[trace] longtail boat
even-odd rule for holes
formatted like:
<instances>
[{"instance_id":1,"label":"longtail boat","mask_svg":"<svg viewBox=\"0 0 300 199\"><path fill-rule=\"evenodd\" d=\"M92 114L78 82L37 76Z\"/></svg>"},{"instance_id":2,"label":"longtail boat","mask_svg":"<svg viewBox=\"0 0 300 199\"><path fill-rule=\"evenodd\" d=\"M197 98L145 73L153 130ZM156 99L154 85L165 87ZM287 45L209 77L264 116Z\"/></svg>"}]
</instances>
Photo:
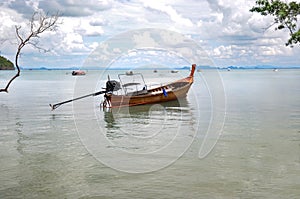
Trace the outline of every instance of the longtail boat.
<instances>
[{"instance_id":1,"label":"longtail boat","mask_svg":"<svg viewBox=\"0 0 300 199\"><path fill-rule=\"evenodd\" d=\"M112 81L108 80L106 83L106 89L104 97L104 101L101 105L105 107L113 108L118 107L133 106L149 104L171 101L186 97L187 94L190 88L193 83L196 64L193 64L189 76L185 78L154 88L148 89L141 74L135 74L131 73L129 74L119 75L120 82L113 80ZM124 82L124 77L129 77L127 76L132 76L135 81L130 82ZM124 93L122 94L117 94L117 91L123 89ZM136 81L138 78L143 81Z\"/></svg>"}]
</instances>

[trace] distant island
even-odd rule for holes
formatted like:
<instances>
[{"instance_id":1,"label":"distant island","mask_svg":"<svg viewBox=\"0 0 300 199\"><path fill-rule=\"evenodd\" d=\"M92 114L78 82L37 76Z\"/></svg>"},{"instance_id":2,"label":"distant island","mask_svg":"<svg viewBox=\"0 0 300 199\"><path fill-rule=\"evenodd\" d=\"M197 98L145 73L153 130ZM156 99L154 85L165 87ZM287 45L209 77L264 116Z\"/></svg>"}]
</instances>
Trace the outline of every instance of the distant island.
<instances>
[{"instance_id":1,"label":"distant island","mask_svg":"<svg viewBox=\"0 0 300 199\"><path fill-rule=\"evenodd\" d=\"M278 66L266 65L246 66L229 66L225 67L215 66L199 65L198 67L197 65L197 70L225 70L243 70L264 69L273 69L271 70L278 69L300 69L300 66ZM98 67L82 67L84 68L73 66L75 67L48 67L44 66L40 67L31 67L27 66L25 67L20 67L21 70L71 70L69 71L78 70L107 70L106 68ZM172 69L181 70L190 70L191 66L173 66L171 67L163 67L158 69L161 70L168 70ZM128 70L133 68L126 67L122 68L121 67L117 68L109 68L109 70ZM151 68L152 67L148 67L144 68L137 68L140 70L156 70L159 68L155 67Z\"/></svg>"},{"instance_id":2,"label":"distant island","mask_svg":"<svg viewBox=\"0 0 300 199\"><path fill-rule=\"evenodd\" d=\"M2 56L0 56L0 70L14 70L15 68L13 63L9 60Z\"/></svg>"}]
</instances>

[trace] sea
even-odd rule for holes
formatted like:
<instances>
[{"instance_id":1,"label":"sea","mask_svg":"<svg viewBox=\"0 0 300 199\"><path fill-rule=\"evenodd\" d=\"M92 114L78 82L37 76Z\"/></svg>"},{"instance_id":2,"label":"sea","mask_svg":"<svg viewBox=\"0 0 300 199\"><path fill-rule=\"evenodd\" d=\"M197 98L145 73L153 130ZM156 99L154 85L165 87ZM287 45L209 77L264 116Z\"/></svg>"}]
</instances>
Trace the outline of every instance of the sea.
<instances>
[{"instance_id":1,"label":"sea","mask_svg":"<svg viewBox=\"0 0 300 199\"><path fill-rule=\"evenodd\" d=\"M78 198L82 199L111 198L177 198L232 199L236 198L249 199L284 198L295 199L300 197L300 69L279 69L278 71L268 70L202 70L195 73L194 82L186 98L172 102L133 107L111 109L102 107L103 95L90 96L63 104L53 111L49 105L91 94L103 90L108 79L118 80L118 74L127 72L123 70L88 70L85 76L72 76L69 70L23 70L21 74L11 85L8 93L0 93L0 198ZM166 69L155 72L151 70L132 71L143 74L145 83L150 87L159 85L188 76L189 70L180 70L175 74ZM0 71L0 83L2 87L15 72L11 71Z\"/></svg>"}]
</instances>

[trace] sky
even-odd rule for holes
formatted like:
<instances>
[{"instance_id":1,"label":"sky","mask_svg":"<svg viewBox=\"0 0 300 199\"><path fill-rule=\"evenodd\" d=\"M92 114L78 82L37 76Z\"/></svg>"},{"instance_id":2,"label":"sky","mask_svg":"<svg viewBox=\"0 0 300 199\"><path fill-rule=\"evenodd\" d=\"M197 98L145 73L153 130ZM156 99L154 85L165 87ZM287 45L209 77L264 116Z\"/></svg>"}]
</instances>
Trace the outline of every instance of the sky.
<instances>
[{"instance_id":1,"label":"sky","mask_svg":"<svg viewBox=\"0 0 300 199\"><path fill-rule=\"evenodd\" d=\"M284 46L289 36L288 31L274 31L275 26L267 29L272 22L272 17L264 17L248 11L255 5L255 0L159 0L84 0L5 0L0 2L0 54L13 61L17 47L17 41L15 31L15 26L20 25L25 35L28 30L28 22L34 11L41 11L47 13L61 12L60 22L55 32L45 32L40 35L39 45L50 52L45 53L27 45L23 50L20 60L21 67L49 67L53 68L74 67L79 67L84 64L89 55L97 49L103 42L129 31L149 28L156 29L163 29L181 34L199 45L216 66L222 67L235 66L249 66L268 65L285 67L300 66L300 46L290 47ZM164 55L160 54L157 59L163 59Z\"/></svg>"}]
</instances>

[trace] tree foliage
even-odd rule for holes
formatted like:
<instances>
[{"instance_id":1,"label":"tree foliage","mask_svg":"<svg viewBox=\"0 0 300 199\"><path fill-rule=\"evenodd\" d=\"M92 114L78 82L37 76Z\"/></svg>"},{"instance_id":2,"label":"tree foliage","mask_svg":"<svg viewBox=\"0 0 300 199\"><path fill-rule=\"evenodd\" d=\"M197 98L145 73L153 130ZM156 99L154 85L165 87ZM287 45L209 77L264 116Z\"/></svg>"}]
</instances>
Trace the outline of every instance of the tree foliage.
<instances>
[{"instance_id":1,"label":"tree foliage","mask_svg":"<svg viewBox=\"0 0 300 199\"><path fill-rule=\"evenodd\" d=\"M297 21L297 19L300 14L300 3L293 1L289 3L286 3L279 0L257 0L256 2L256 6L252 7L251 12L255 12L259 13L264 16L270 15L269 16L274 16L274 23L270 26L276 25L275 30L288 29L290 36L285 46L289 46L293 47L293 43L294 44L300 43L300 31L299 24Z\"/></svg>"},{"instance_id":2,"label":"tree foliage","mask_svg":"<svg viewBox=\"0 0 300 199\"><path fill-rule=\"evenodd\" d=\"M0 70L14 70L14 64L9 60L2 56L0 56Z\"/></svg>"},{"instance_id":3,"label":"tree foliage","mask_svg":"<svg viewBox=\"0 0 300 199\"><path fill-rule=\"evenodd\" d=\"M18 40L18 46L17 51L15 57L15 64L17 71L17 72L8 82L4 88L0 88L0 92L8 92L8 89L11 83L19 76L20 76L20 68L18 64L19 57L23 48L28 45L31 45L40 50L45 50L38 46L38 40L33 40L34 38L37 39L40 37L40 34L46 31L54 31L56 28L59 17L59 13L52 15L45 14L41 12L34 12L30 21L29 25L30 31L25 35L21 34L20 30L23 28L20 26L15 26L16 35Z\"/></svg>"}]
</instances>

